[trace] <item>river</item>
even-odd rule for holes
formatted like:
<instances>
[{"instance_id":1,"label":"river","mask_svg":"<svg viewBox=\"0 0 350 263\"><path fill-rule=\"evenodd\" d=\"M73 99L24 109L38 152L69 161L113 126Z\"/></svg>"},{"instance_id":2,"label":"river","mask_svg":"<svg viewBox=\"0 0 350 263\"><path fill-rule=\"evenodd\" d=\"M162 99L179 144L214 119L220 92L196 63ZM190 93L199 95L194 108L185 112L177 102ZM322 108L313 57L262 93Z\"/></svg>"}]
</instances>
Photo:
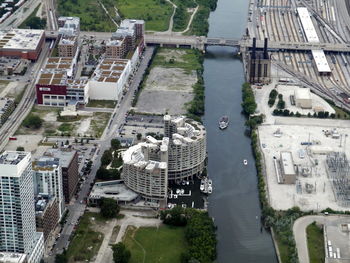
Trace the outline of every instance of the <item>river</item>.
<instances>
[{"instance_id":1,"label":"river","mask_svg":"<svg viewBox=\"0 0 350 263\"><path fill-rule=\"evenodd\" d=\"M244 135L244 125L245 119L241 112L241 85L244 81L243 68L241 61L233 57L233 48L217 47L209 47L204 62L204 77L206 93L204 122L207 129L208 156L209 160L208 173L213 180L214 191L209 200L209 213L213 217L218 228L217 232L218 246L218 263L273 263L277 261L272 240L270 233L261 230L259 201L258 197L256 172L249 138ZM209 21L210 27L208 36L217 37L240 38L244 32L248 10L248 0L219 0L217 10L211 13ZM218 120L223 115L228 115L230 119L230 126L222 132L218 128ZM248 166L243 166L243 159L248 159Z\"/></svg>"}]
</instances>

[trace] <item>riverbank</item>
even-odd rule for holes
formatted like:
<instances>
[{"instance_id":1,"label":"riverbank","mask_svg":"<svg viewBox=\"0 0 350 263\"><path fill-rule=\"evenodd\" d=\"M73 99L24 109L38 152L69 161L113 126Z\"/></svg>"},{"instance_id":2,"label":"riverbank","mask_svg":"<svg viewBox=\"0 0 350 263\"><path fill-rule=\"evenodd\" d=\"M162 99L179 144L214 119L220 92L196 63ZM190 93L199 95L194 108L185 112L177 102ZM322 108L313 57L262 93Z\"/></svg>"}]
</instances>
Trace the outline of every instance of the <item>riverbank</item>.
<instances>
[{"instance_id":1,"label":"riverbank","mask_svg":"<svg viewBox=\"0 0 350 263\"><path fill-rule=\"evenodd\" d=\"M255 164L257 172L259 197L262 210L261 221L266 229L273 229L274 234L272 236L277 246L278 251L277 254L281 263L288 263L297 262L298 258L295 241L292 232L294 221L303 216L312 214L314 212L302 212L298 207L294 207L285 211L279 210L279 211L272 208L268 197L267 180L265 167L260 146L261 145L257 128L257 125L253 126L248 124L251 119L246 123L250 126L251 132L251 144L255 160ZM257 105L254 96L251 96L253 92L249 84L245 83L242 86L243 101L242 105L247 117L251 114L255 112Z\"/></svg>"}]
</instances>

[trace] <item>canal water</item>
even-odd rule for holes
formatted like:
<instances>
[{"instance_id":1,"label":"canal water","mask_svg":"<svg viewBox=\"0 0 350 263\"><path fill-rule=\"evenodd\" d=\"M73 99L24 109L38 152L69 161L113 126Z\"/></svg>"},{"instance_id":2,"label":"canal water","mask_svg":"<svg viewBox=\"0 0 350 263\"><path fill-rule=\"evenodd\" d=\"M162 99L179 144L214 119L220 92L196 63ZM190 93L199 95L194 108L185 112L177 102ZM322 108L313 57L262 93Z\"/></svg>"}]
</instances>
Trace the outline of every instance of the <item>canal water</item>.
<instances>
[{"instance_id":1,"label":"canal water","mask_svg":"<svg viewBox=\"0 0 350 263\"><path fill-rule=\"evenodd\" d=\"M219 47L209 47L207 51L204 63L204 77L206 94L204 123L207 129L207 137L209 164L208 169L209 175L213 179L214 189L213 193L209 198L209 213L213 217L218 228L217 232L218 244L218 263L272 263L277 262L274 247L270 233L261 230L260 217L260 210L258 197L256 172L250 144L250 139L244 135L244 128L245 119L241 112L241 85L244 81L242 61L233 57L233 48ZM240 38L244 32L248 10L248 0L219 0L217 10L211 14L209 21L210 25L209 36L215 37ZM222 115L228 115L230 119L230 125L226 130L220 131L218 127L218 121ZM243 165L243 159L248 159L248 166Z\"/></svg>"}]
</instances>

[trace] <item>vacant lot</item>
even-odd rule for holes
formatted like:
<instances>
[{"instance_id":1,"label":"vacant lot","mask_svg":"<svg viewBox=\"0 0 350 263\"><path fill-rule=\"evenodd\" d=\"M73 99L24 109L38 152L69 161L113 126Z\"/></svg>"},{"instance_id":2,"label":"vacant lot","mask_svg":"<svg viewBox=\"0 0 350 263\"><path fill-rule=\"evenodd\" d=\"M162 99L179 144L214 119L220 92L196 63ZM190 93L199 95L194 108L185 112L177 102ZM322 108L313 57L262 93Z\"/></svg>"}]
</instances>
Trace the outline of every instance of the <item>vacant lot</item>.
<instances>
[{"instance_id":1,"label":"vacant lot","mask_svg":"<svg viewBox=\"0 0 350 263\"><path fill-rule=\"evenodd\" d=\"M15 135L42 135L42 137L47 136L58 136L62 135L71 136L85 136L100 137L102 134L109 120L111 113L99 112L91 113L92 116L78 116L71 119L64 119L59 117L59 113L60 109L56 108L51 108L34 106L31 113L40 117L43 121L42 127L39 129L33 129L27 128L22 125L20 127L17 131Z\"/></svg>"},{"instance_id":2,"label":"vacant lot","mask_svg":"<svg viewBox=\"0 0 350 263\"><path fill-rule=\"evenodd\" d=\"M197 51L184 49L160 49L153 60L150 73L147 78L137 104L137 110L141 112L169 114L183 114L187 113L185 105L193 99L193 87L198 81L197 72L201 67Z\"/></svg>"},{"instance_id":3,"label":"vacant lot","mask_svg":"<svg viewBox=\"0 0 350 263\"><path fill-rule=\"evenodd\" d=\"M114 6L116 4L114 0L98 0L100 1L92 0L58 0L58 11L60 15L65 16L75 16L80 17L81 21L81 31L95 31L110 32L116 30L116 26L111 20L102 8L101 2L108 11L112 18L116 19Z\"/></svg>"},{"instance_id":4,"label":"vacant lot","mask_svg":"<svg viewBox=\"0 0 350 263\"><path fill-rule=\"evenodd\" d=\"M88 104L85 106L88 107L105 108L114 108L116 105L116 101L110 100L89 100Z\"/></svg>"},{"instance_id":5,"label":"vacant lot","mask_svg":"<svg viewBox=\"0 0 350 263\"><path fill-rule=\"evenodd\" d=\"M121 17L126 18L142 19L146 21L146 30L159 31L164 31L168 29L169 25L170 18L172 14L173 10L172 6L165 0L116 0L116 6Z\"/></svg>"},{"instance_id":6,"label":"vacant lot","mask_svg":"<svg viewBox=\"0 0 350 263\"><path fill-rule=\"evenodd\" d=\"M105 223L102 218L98 214L89 212L84 214L81 219L78 226L73 238L67 250L68 262L74 262L91 261L97 253L100 247L103 240L104 235L101 233L96 231L99 227Z\"/></svg>"},{"instance_id":7,"label":"vacant lot","mask_svg":"<svg viewBox=\"0 0 350 263\"><path fill-rule=\"evenodd\" d=\"M123 241L130 250L131 252L131 258L130 263L152 263L156 262L161 263L177 263L181 261L181 254L186 251L185 228L179 227L162 226L158 228L150 227L140 227L142 228L129 227Z\"/></svg>"}]
</instances>

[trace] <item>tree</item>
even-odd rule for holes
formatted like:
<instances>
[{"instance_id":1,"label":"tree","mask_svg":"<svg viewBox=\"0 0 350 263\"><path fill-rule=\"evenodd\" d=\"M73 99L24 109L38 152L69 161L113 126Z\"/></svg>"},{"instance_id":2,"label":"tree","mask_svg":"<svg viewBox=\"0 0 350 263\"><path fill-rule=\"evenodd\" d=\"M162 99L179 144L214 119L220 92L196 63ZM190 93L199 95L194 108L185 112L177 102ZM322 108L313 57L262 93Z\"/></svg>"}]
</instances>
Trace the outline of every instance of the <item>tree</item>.
<instances>
[{"instance_id":1,"label":"tree","mask_svg":"<svg viewBox=\"0 0 350 263\"><path fill-rule=\"evenodd\" d=\"M120 146L120 141L117 139L112 139L111 142L111 148L114 150L118 150L119 149L121 145Z\"/></svg>"},{"instance_id":2,"label":"tree","mask_svg":"<svg viewBox=\"0 0 350 263\"><path fill-rule=\"evenodd\" d=\"M23 124L24 126L28 128L35 129L39 129L42 125L42 120L39 116L32 114L30 114L24 119Z\"/></svg>"},{"instance_id":3,"label":"tree","mask_svg":"<svg viewBox=\"0 0 350 263\"><path fill-rule=\"evenodd\" d=\"M115 218L118 214L120 210L120 208L116 201L114 199L108 198L102 198L101 200L100 207L100 211L101 215L105 218Z\"/></svg>"},{"instance_id":4,"label":"tree","mask_svg":"<svg viewBox=\"0 0 350 263\"><path fill-rule=\"evenodd\" d=\"M101 165L105 166L111 163L112 159L113 159L112 152L113 151L107 150L103 153L103 154L101 158Z\"/></svg>"},{"instance_id":5,"label":"tree","mask_svg":"<svg viewBox=\"0 0 350 263\"><path fill-rule=\"evenodd\" d=\"M129 251L123 243L120 242L112 246L113 254L113 259L115 263L128 263L130 259L131 255L130 251Z\"/></svg>"},{"instance_id":6,"label":"tree","mask_svg":"<svg viewBox=\"0 0 350 263\"><path fill-rule=\"evenodd\" d=\"M68 259L67 254L65 248L62 254L56 254L55 261L55 263L67 263L68 261Z\"/></svg>"},{"instance_id":7,"label":"tree","mask_svg":"<svg viewBox=\"0 0 350 263\"><path fill-rule=\"evenodd\" d=\"M120 179L120 173L118 169L107 169L101 166L97 171L96 173L96 177L97 179L105 181L106 180L116 180Z\"/></svg>"},{"instance_id":8,"label":"tree","mask_svg":"<svg viewBox=\"0 0 350 263\"><path fill-rule=\"evenodd\" d=\"M22 146L18 146L16 149L16 151L25 151L24 147Z\"/></svg>"},{"instance_id":9,"label":"tree","mask_svg":"<svg viewBox=\"0 0 350 263\"><path fill-rule=\"evenodd\" d=\"M139 132L137 135L137 140L141 140L142 136L141 132L140 134Z\"/></svg>"},{"instance_id":10,"label":"tree","mask_svg":"<svg viewBox=\"0 0 350 263\"><path fill-rule=\"evenodd\" d=\"M30 17L25 23L27 28L34 29L44 29L46 25L46 19L44 18L42 19L36 16L32 17Z\"/></svg>"}]
</instances>

